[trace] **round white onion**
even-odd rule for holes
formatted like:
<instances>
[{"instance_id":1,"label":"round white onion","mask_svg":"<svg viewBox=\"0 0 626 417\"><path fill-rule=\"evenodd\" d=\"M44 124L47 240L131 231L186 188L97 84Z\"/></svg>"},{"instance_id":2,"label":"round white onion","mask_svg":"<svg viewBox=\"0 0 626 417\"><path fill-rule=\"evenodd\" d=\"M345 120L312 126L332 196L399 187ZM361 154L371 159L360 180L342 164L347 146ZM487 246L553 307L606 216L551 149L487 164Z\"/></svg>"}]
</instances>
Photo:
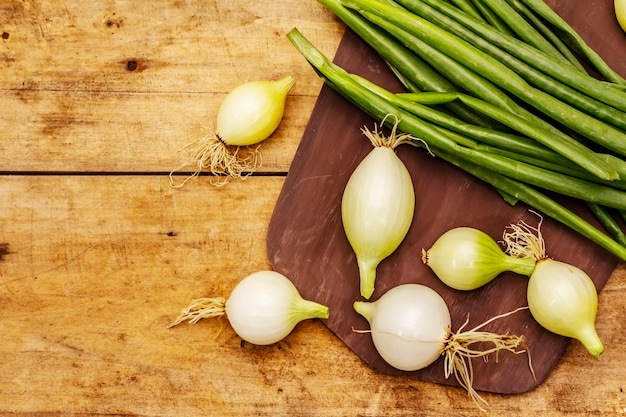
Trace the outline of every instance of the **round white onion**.
<instances>
[{"instance_id":1,"label":"round white onion","mask_svg":"<svg viewBox=\"0 0 626 417\"><path fill-rule=\"evenodd\" d=\"M405 284L393 288L387 292L375 302L354 302L354 309L367 319L370 325L372 339L376 349L384 360L395 368L406 371L413 371L421 369L429 365L442 355L447 335L450 333L451 320L447 305L438 293L428 287L417 284Z\"/></svg>"},{"instance_id":2,"label":"round white onion","mask_svg":"<svg viewBox=\"0 0 626 417\"><path fill-rule=\"evenodd\" d=\"M226 315L232 328L242 339L257 345L266 345L276 343L288 335L300 321L307 319L330 317L328 307L312 301L303 299L294 285L286 276L274 271L260 271L247 276L236 285L228 299L218 298L201 298L193 301L189 306L185 308L174 322L169 327L174 326L184 321L195 323L202 319Z\"/></svg>"}]
</instances>

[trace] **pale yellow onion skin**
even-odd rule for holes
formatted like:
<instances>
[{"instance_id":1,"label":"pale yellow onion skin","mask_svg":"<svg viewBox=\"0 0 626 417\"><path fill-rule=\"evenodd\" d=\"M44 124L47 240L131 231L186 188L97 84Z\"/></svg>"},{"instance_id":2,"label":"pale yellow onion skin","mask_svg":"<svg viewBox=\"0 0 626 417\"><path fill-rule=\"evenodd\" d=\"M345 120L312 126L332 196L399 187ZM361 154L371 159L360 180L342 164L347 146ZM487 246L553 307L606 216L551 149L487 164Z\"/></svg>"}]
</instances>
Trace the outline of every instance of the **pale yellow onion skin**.
<instances>
[{"instance_id":1,"label":"pale yellow onion skin","mask_svg":"<svg viewBox=\"0 0 626 417\"><path fill-rule=\"evenodd\" d=\"M624 31L626 31L626 0L615 0L614 3L615 12L618 22Z\"/></svg>"},{"instance_id":2,"label":"pale yellow onion skin","mask_svg":"<svg viewBox=\"0 0 626 417\"><path fill-rule=\"evenodd\" d=\"M342 199L342 217L344 230L357 259L360 276L360 294L368 300L373 294L377 267L380 262L394 252L404 239L412 223L415 206L415 193L411 177L406 167L393 150L387 147L375 147L361 162L352 174L346 186Z\"/></svg>"},{"instance_id":3,"label":"pale yellow onion skin","mask_svg":"<svg viewBox=\"0 0 626 417\"><path fill-rule=\"evenodd\" d=\"M242 84L232 90L225 98L221 104L217 116L217 133L220 139L228 145L239 146L246 146L256 144L269 137L279 125L283 117L286 99L288 93L296 82L290 75L276 81L253 81Z\"/></svg>"},{"instance_id":4,"label":"pale yellow onion skin","mask_svg":"<svg viewBox=\"0 0 626 417\"><path fill-rule=\"evenodd\" d=\"M589 276L579 268L562 262L549 259L545 259L538 262L534 271L529 280L527 294L529 309L536 321L544 328L554 333L579 340L594 357L597 357L605 350L595 328L595 322L598 304L597 292L593 283Z\"/></svg>"},{"instance_id":5,"label":"pale yellow onion skin","mask_svg":"<svg viewBox=\"0 0 626 417\"><path fill-rule=\"evenodd\" d=\"M286 337L300 321L308 319L329 317L329 309L325 306L312 301L303 299L294 285L286 276L274 271L258 271L246 277L236 285L225 304L226 313L230 325L241 338L256 345L267 345L275 343Z\"/></svg>"},{"instance_id":6,"label":"pale yellow onion skin","mask_svg":"<svg viewBox=\"0 0 626 417\"><path fill-rule=\"evenodd\" d=\"M366 319L370 325L372 339L376 349L384 360L393 367L405 371L413 371L422 369L431 364L441 355L451 326L451 320L448 308L445 302L438 293L428 287L418 284L403 284L393 288L381 296L378 300L371 302L356 301L353 308Z\"/></svg>"},{"instance_id":7,"label":"pale yellow onion skin","mask_svg":"<svg viewBox=\"0 0 626 417\"><path fill-rule=\"evenodd\" d=\"M511 271L529 276L533 272L535 265L535 260L530 258L519 258L507 255L498 245L496 241L487 234L477 229L469 227L458 227L449 230L439 237L428 251L423 254L423 262L432 269L439 279L451 288L464 291L476 289L488 283L505 271Z\"/></svg>"}]
</instances>

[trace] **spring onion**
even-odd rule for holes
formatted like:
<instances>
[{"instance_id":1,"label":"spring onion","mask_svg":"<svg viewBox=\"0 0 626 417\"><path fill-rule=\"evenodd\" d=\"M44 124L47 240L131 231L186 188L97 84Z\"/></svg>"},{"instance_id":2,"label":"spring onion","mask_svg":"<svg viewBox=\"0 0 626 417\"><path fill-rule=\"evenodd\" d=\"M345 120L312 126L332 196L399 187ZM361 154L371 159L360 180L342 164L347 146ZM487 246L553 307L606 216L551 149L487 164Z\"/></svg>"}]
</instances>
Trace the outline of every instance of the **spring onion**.
<instances>
[{"instance_id":1,"label":"spring onion","mask_svg":"<svg viewBox=\"0 0 626 417\"><path fill-rule=\"evenodd\" d=\"M423 0L419 1L401 0L415 12L483 51L503 62L528 82L578 109L590 114L624 130L626 125L623 113L602 101L607 97L607 89L612 90L609 85L572 68L533 48L517 39L505 36L498 30L469 18L442 0ZM623 94L620 94L618 100L622 101L626 100Z\"/></svg>"},{"instance_id":2,"label":"spring onion","mask_svg":"<svg viewBox=\"0 0 626 417\"><path fill-rule=\"evenodd\" d=\"M389 137L384 135L376 128L374 131L364 128L363 132L374 147L360 163L349 178L342 197L342 218L344 230L357 259L360 279L360 294L369 299L374 291L377 267L379 263L393 253L404 239L412 223L415 206L415 195L412 179L405 165L395 153L396 147L410 140L410 136L396 134L395 125Z\"/></svg>"},{"instance_id":3,"label":"spring onion","mask_svg":"<svg viewBox=\"0 0 626 417\"><path fill-rule=\"evenodd\" d=\"M581 37L576 31L543 0L520 0L529 8L539 16L551 25L563 35L564 39L570 46L576 52L588 62L604 77L611 82L622 85L626 85L626 80L612 69L607 64Z\"/></svg>"},{"instance_id":4,"label":"spring onion","mask_svg":"<svg viewBox=\"0 0 626 417\"><path fill-rule=\"evenodd\" d=\"M481 0L490 9L510 28L515 32L520 39L555 58L569 63L555 47L547 40L526 20L520 16L517 11L504 0Z\"/></svg>"},{"instance_id":5,"label":"spring onion","mask_svg":"<svg viewBox=\"0 0 626 417\"><path fill-rule=\"evenodd\" d=\"M368 321L371 328L363 333L370 333L376 350L387 363L400 370L413 371L425 368L435 362L439 357L444 356L444 371L447 379L453 372L461 386L466 389L474 401L486 403L473 388L473 375L470 359L474 357L482 357L505 350L515 353L526 353L524 336L502 335L479 330L494 320L514 313L520 309L495 317L467 331L462 331L467 322L454 333L451 329L451 320L448 306L442 297L434 290L421 284L402 284L391 289L374 302L358 301L354 303L354 309ZM484 351L469 345L482 342Z\"/></svg>"},{"instance_id":6,"label":"spring onion","mask_svg":"<svg viewBox=\"0 0 626 417\"><path fill-rule=\"evenodd\" d=\"M202 298L192 301L168 327L172 327L185 321L196 324L200 319L226 316L231 326L238 335L247 342L258 345L267 345L275 343L286 337L301 320L318 318L325 319L329 317L329 309L325 306L312 301L303 299L294 285L286 276L274 271L258 271L246 277L235 286L227 300L221 297L209 298Z\"/></svg>"},{"instance_id":7,"label":"spring onion","mask_svg":"<svg viewBox=\"0 0 626 417\"><path fill-rule=\"evenodd\" d=\"M598 297L595 285L589 276L581 269L573 265L548 258L545 253L545 244L539 226L535 228L521 222L509 226L503 237L507 245L506 252L512 256L533 258L537 261L536 267L530 277L527 290L527 298L529 310L536 321L544 328L556 334L579 340L592 356L596 358L604 351L604 347L596 331L595 322L598 305Z\"/></svg>"},{"instance_id":8,"label":"spring onion","mask_svg":"<svg viewBox=\"0 0 626 417\"><path fill-rule=\"evenodd\" d=\"M554 45L557 50L575 67L584 72L587 72L576 56L566 44L548 24L544 23L542 19L529 8L519 0L507 0L508 3L533 26L550 42Z\"/></svg>"},{"instance_id":9,"label":"spring onion","mask_svg":"<svg viewBox=\"0 0 626 417\"><path fill-rule=\"evenodd\" d=\"M342 0L343 5L355 9L368 19L375 15L379 20L384 20L450 57L463 66L498 84L501 89L514 95L529 105L551 117L592 141L601 137L605 146L610 146L623 155L626 155L626 133L566 104L545 91L530 85L521 76L501 62L462 39L440 27L404 9L376 0ZM598 98L621 110L626 112L626 92L607 84L601 84L603 94ZM562 68L571 68L576 75L581 73L566 63ZM585 77L586 81L592 77Z\"/></svg>"},{"instance_id":10,"label":"spring onion","mask_svg":"<svg viewBox=\"0 0 626 417\"><path fill-rule=\"evenodd\" d=\"M566 225L604 248L621 259L626 261L626 248L621 245L594 226L545 194L532 183L531 178L526 176L522 165L509 158L502 159L496 164L492 154L487 157L479 157L480 150L475 151L451 140L450 136L444 134L441 128L400 108L384 94L378 94L357 81L354 76L335 64L323 54L295 28L287 34L288 38L328 85L364 112L376 119L380 120L391 113L397 116L399 130L421 139L428 144L428 149L437 156L459 167L493 186L499 191L523 202ZM509 169L500 171L504 164L509 164ZM590 192L595 195L595 187ZM565 190L555 190L558 194Z\"/></svg>"},{"instance_id":11,"label":"spring onion","mask_svg":"<svg viewBox=\"0 0 626 417\"><path fill-rule=\"evenodd\" d=\"M198 176L203 169L209 169L213 175L220 177L214 185L224 185L232 178L244 178L257 168L261 161L257 145L271 135L279 125L283 116L287 94L296 82L290 75L275 81L252 81L241 84L228 93L218 109L217 118L217 133L210 133L188 145L192 150L188 160L170 173L170 185L176 188L181 187L190 179ZM194 172L181 183L176 184L172 175L177 171L189 165L195 166ZM251 155L240 156L240 147L251 147Z\"/></svg>"},{"instance_id":12,"label":"spring onion","mask_svg":"<svg viewBox=\"0 0 626 417\"><path fill-rule=\"evenodd\" d=\"M428 250L422 249L422 262L430 267L440 280L452 288L459 290L471 290L479 288L491 281L503 272L510 271L529 276L535 268L535 260L531 258L523 258L507 255L494 239L486 233L477 229L469 227L458 227L449 230L442 234Z\"/></svg>"}]
</instances>

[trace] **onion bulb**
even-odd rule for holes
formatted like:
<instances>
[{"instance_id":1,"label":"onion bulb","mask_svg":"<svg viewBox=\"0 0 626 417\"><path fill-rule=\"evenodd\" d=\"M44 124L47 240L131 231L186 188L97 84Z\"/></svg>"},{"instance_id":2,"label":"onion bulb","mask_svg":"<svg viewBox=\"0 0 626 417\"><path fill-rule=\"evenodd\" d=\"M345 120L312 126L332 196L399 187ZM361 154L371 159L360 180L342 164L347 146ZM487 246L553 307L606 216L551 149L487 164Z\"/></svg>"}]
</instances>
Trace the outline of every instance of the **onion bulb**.
<instances>
[{"instance_id":1,"label":"onion bulb","mask_svg":"<svg viewBox=\"0 0 626 417\"><path fill-rule=\"evenodd\" d=\"M386 362L397 369L405 371L414 371L427 367L436 361L440 356L444 356L444 372L447 379L453 372L458 381L477 403L484 401L472 387L473 377L470 359L474 357L483 357L491 353L507 350L514 353L526 352L523 336L501 335L478 330L496 319L512 314L520 309L495 317L469 331L462 331L467 322L455 333L451 331L451 319L447 304L437 292L430 288L420 284L402 284L391 289L374 302L356 301L353 308L369 322L372 340L377 351ZM486 343L484 351L478 350L470 345L481 342Z\"/></svg>"},{"instance_id":2,"label":"onion bulb","mask_svg":"<svg viewBox=\"0 0 626 417\"><path fill-rule=\"evenodd\" d=\"M251 150L251 155L241 156L239 152L241 147L256 145L269 137L279 125L283 116L287 94L296 82L290 75L275 81L251 81L238 86L228 93L218 109L217 118L217 132L208 134L188 145L192 150L188 160L170 173L170 185L175 188L181 187L190 179L198 176L203 169L210 169L211 173L220 179L214 182L215 185L224 185L232 178L244 178L255 170L260 165L260 155L257 147ZM195 166L194 172L178 185L174 183L173 173L189 165Z\"/></svg>"},{"instance_id":3,"label":"onion bulb","mask_svg":"<svg viewBox=\"0 0 626 417\"><path fill-rule=\"evenodd\" d=\"M530 258L520 258L506 254L496 241L483 231L469 227L457 227L446 232L437 239L429 250L422 249L422 262L430 267L440 280L452 288L459 290L471 290L476 289L486 284L505 271L510 271L528 276L533 272L535 265L535 260Z\"/></svg>"},{"instance_id":4,"label":"onion bulb","mask_svg":"<svg viewBox=\"0 0 626 417\"><path fill-rule=\"evenodd\" d=\"M624 31L626 31L626 0L615 0L614 3L615 14L618 22Z\"/></svg>"},{"instance_id":5,"label":"onion bulb","mask_svg":"<svg viewBox=\"0 0 626 417\"><path fill-rule=\"evenodd\" d=\"M509 226L510 231L505 232L504 239L508 246L507 251L518 256L534 257L537 261L535 269L529 279L527 290L527 299L530 312L536 321L547 330L559 335L579 340L592 356L596 358L605 350L595 328L595 323L598 304L598 297L596 288L590 277L578 267L546 257L544 241L540 229L540 225L535 229L522 222L518 224Z\"/></svg>"},{"instance_id":6,"label":"onion bulb","mask_svg":"<svg viewBox=\"0 0 626 417\"><path fill-rule=\"evenodd\" d=\"M406 167L396 154L394 149L399 145L410 141L410 136L396 134L397 122L388 138L376 129L372 132L366 128L362 130L374 147L355 169L348 181L342 197L342 216L343 226L348 240L355 253L358 265L360 278L360 292L363 297L370 298L374 290L377 266L384 259L394 252L404 239L412 223L415 205L415 193L411 177Z\"/></svg>"},{"instance_id":7,"label":"onion bulb","mask_svg":"<svg viewBox=\"0 0 626 417\"><path fill-rule=\"evenodd\" d=\"M286 337L301 320L319 318L326 319L329 315L329 309L325 306L302 298L293 283L286 276L274 271L259 271L248 276L239 282L232 291L228 299L220 298L202 298L195 300L181 312L177 319L167 327L172 327L184 321L188 321L193 324L204 318L219 317L226 315L229 322L234 331L245 341L258 345L267 345L275 343Z\"/></svg>"}]
</instances>

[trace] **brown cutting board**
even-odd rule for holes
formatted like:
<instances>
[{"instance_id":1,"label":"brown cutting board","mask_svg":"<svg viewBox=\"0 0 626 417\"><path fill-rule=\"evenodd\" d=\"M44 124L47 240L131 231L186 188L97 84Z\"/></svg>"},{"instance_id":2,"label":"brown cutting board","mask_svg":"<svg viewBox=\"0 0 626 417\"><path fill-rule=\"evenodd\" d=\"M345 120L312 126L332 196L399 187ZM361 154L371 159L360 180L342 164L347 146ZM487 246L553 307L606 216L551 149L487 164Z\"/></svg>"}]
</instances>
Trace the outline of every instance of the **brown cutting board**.
<instances>
[{"instance_id":1,"label":"brown cutting board","mask_svg":"<svg viewBox=\"0 0 626 417\"><path fill-rule=\"evenodd\" d=\"M352 329L368 329L367 322L352 310L353 301L360 300L358 270L354 255L343 231L340 208L342 192L351 173L372 147L359 131L364 124L372 128L374 122L325 85L321 92L285 182L270 223L267 238L267 252L273 268L291 278L304 297L329 305L331 314L325 325L367 364L379 372L445 384L458 385L454 378L445 379L442 359L425 369L414 372L401 372L387 365L377 353L368 334L355 333ZM416 193L416 212L409 234L398 250L379 265L374 300L393 286L404 283L422 283L438 291L449 305L454 331L469 317L468 329L492 317L526 305L526 277L506 273L480 290L461 292L445 287L421 261L421 249L429 247L442 233L455 226L470 226L479 228L498 240L506 226L523 219L530 224L537 224L538 218L522 204L512 207L504 203L491 187L421 150L406 146L398 149L398 154L411 172ZM495 322L486 329L494 332L526 335L537 380L532 379L527 356L505 352L498 357L474 360L474 387L479 390L502 393L518 393L532 389L544 380L559 360L570 340L542 329L526 310ZM599 289L603 287L617 263L616 257L550 219L545 219L542 227L549 256L581 267L591 276ZM550 4L574 23L581 22L603 32L601 50L624 73L626 42L615 22L607 22L609 0L603 14L596 12L593 22L586 1L567 0ZM339 46L335 59L339 65L394 90L400 90L400 85L376 54L349 30ZM584 205L565 200L566 205L594 223ZM616 50L622 51L621 58L615 60ZM606 346L608 350L622 347Z\"/></svg>"}]
</instances>

